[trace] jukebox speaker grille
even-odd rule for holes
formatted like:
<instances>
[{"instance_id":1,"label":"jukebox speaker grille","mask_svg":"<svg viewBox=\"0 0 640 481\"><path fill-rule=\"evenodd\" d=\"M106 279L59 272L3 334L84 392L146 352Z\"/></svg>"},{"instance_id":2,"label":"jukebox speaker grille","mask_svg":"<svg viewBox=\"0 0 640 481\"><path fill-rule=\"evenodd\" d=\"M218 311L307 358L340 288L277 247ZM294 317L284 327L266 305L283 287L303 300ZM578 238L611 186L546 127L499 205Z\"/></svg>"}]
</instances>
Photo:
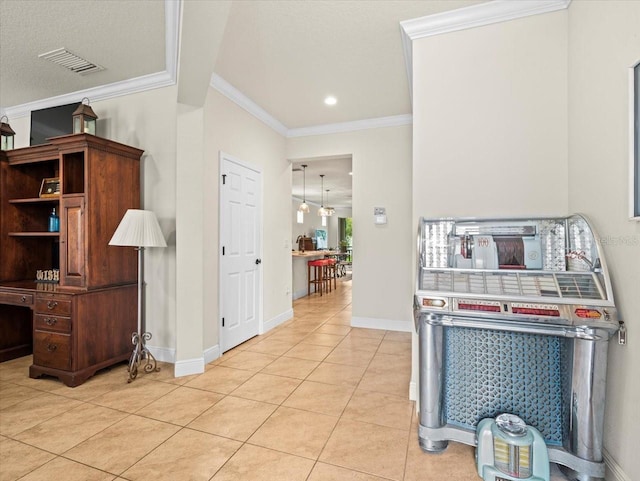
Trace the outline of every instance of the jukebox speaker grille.
<instances>
[{"instance_id":1,"label":"jukebox speaker grille","mask_svg":"<svg viewBox=\"0 0 640 481\"><path fill-rule=\"evenodd\" d=\"M568 412L570 367L567 352L567 339L559 337L493 330L484 330L456 327L447 327L444 332L444 415L447 423L474 430L481 419L495 416L502 412L510 412L520 417L539 431L549 445L562 445Z\"/></svg>"}]
</instances>

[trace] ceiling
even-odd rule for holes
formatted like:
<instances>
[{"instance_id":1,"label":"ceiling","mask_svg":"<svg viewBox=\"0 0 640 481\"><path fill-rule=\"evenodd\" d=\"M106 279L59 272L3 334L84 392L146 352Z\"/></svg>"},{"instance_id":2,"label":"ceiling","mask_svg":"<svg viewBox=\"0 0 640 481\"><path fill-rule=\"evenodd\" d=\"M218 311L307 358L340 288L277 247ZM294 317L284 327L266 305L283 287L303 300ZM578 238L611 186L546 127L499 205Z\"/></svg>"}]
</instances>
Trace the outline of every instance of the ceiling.
<instances>
[{"instance_id":1,"label":"ceiling","mask_svg":"<svg viewBox=\"0 0 640 481\"><path fill-rule=\"evenodd\" d=\"M288 129L297 129L411 114L410 96L399 22L478 3L482 0L276 0L188 1L181 4L175 0L55 0L0 0L0 109L8 114L19 105L36 105L46 99L48 105L78 102L96 89L108 87L110 97L118 94L119 87L170 70L172 59L180 53L179 82L187 82L182 66L186 60L197 64L200 48L185 48L191 39L185 32L202 31L201 24L209 26L208 39L216 45L212 66L214 73ZM105 69L82 76L37 56L61 47ZM335 180L335 206L347 202L346 181ZM177 48L180 9L182 5L182 51ZM301 176L293 172L294 195L301 190ZM331 108L322 101L328 95L336 96L338 103ZM313 169L323 167L316 158ZM311 166L311 161L307 179L312 182ZM327 183L330 178L327 164Z\"/></svg>"}]
</instances>

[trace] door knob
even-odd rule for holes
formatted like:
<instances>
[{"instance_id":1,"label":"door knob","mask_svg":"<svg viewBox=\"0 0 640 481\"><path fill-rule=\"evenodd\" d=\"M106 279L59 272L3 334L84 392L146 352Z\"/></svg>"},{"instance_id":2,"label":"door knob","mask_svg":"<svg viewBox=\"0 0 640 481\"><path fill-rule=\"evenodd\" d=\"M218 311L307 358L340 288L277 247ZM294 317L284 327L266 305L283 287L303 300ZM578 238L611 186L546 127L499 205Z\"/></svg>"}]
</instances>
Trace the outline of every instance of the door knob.
<instances>
[{"instance_id":1,"label":"door knob","mask_svg":"<svg viewBox=\"0 0 640 481\"><path fill-rule=\"evenodd\" d=\"M256 259L255 264L257 265L261 264L262 260L260 259Z\"/></svg>"}]
</instances>

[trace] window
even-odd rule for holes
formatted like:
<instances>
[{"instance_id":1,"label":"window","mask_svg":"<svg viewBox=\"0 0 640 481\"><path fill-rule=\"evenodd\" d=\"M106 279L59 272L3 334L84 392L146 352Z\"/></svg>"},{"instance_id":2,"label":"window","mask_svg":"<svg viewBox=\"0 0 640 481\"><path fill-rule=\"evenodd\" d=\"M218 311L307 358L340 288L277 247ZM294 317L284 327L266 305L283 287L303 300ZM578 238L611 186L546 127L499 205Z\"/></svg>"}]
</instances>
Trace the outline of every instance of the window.
<instances>
[{"instance_id":1,"label":"window","mask_svg":"<svg viewBox=\"0 0 640 481\"><path fill-rule=\"evenodd\" d=\"M630 82L630 97L631 101L630 112L630 138L631 142L630 149L630 217L640 221L640 61L631 69Z\"/></svg>"}]
</instances>

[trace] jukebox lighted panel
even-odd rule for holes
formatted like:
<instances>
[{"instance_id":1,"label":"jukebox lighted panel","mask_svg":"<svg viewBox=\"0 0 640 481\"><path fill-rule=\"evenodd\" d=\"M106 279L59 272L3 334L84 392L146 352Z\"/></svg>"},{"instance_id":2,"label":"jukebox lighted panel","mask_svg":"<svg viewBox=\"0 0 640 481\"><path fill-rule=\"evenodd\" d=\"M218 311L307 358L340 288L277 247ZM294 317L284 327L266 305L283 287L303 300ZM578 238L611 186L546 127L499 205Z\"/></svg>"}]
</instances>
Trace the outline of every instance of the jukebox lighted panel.
<instances>
[{"instance_id":1,"label":"jukebox lighted panel","mask_svg":"<svg viewBox=\"0 0 640 481\"><path fill-rule=\"evenodd\" d=\"M548 448L549 460L559 464L570 479L592 481L603 478L602 439L608 342L619 326L607 268L593 231L584 216L574 215L565 218L497 219L420 219L418 242L419 258L414 314L419 340L420 444L424 451L437 452L446 448L449 440L476 445L476 426L480 420L504 413L515 414L541 433Z\"/></svg>"}]
</instances>

